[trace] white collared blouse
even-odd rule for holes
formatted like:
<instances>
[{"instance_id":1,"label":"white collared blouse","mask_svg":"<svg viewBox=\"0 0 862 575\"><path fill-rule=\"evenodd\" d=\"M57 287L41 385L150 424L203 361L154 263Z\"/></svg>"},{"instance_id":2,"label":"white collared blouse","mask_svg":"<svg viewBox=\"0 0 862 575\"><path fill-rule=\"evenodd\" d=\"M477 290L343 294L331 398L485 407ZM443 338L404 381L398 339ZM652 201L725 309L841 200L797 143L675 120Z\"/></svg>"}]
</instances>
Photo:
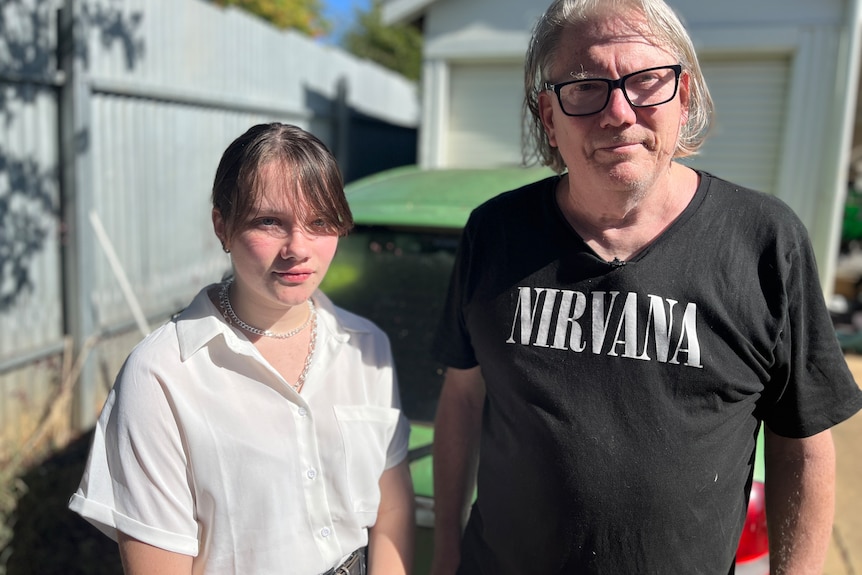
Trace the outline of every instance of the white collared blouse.
<instances>
[{"instance_id":1,"label":"white collared blouse","mask_svg":"<svg viewBox=\"0 0 862 575\"><path fill-rule=\"evenodd\" d=\"M314 359L300 396L268 363L243 334L225 323L205 288L185 311L147 337L131 352L110 393L97 424L92 451L80 486L69 506L115 540L117 530L157 547L194 556L193 574L316 574L330 569L355 549L367 544L367 528L375 523L380 497L378 481L383 471L403 461L407 452L409 425L402 413L389 343L385 334L370 322L334 306L321 291L314 294L318 312L318 334Z\"/></svg>"}]
</instances>

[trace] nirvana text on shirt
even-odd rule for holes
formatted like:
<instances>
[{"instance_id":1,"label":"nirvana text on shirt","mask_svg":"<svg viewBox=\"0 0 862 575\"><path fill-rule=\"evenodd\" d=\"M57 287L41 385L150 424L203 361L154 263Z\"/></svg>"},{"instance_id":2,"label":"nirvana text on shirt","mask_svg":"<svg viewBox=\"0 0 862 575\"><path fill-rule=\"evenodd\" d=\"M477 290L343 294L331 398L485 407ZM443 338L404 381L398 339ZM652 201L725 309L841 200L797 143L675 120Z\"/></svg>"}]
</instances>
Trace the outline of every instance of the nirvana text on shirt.
<instances>
[{"instance_id":1,"label":"nirvana text on shirt","mask_svg":"<svg viewBox=\"0 0 862 575\"><path fill-rule=\"evenodd\" d=\"M596 291L591 293L553 288L534 288L520 286L509 337L505 343L607 355L702 368L700 345L697 330L697 305L693 303L681 303L673 299L647 294Z\"/></svg>"}]
</instances>

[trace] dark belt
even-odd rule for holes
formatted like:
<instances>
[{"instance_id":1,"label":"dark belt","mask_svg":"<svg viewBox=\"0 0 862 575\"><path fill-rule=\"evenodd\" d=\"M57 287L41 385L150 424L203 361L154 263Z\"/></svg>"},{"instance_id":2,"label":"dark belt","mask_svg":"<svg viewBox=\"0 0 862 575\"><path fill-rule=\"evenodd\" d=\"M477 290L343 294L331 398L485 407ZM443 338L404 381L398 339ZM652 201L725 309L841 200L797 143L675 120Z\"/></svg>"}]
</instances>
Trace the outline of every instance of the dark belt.
<instances>
[{"instance_id":1,"label":"dark belt","mask_svg":"<svg viewBox=\"0 0 862 575\"><path fill-rule=\"evenodd\" d=\"M355 551L340 565L322 574L323 575L366 575L366 548L364 547Z\"/></svg>"}]
</instances>

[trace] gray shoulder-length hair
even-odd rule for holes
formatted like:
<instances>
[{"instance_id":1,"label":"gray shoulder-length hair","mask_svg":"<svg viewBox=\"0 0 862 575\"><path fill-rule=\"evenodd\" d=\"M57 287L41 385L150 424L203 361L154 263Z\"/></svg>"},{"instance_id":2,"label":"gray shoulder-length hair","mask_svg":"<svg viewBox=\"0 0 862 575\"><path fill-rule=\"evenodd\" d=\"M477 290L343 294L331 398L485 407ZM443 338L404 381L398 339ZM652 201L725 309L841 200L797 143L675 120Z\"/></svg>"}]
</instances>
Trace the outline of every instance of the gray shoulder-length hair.
<instances>
[{"instance_id":1,"label":"gray shoulder-length hair","mask_svg":"<svg viewBox=\"0 0 862 575\"><path fill-rule=\"evenodd\" d=\"M550 145L539 112L539 95L543 89L543 83L551 80L547 75L551 69L563 34L574 26L591 22L617 12L637 11L644 15L650 32L658 44L670 50L690 77L690 93L687 121L682 128L674 156L678 158L694 155L699 151L706 137L714 111L714 105L699 65L692 41L679 18L663 0L554 0L535 26L526 55L524 74L525 97L523 107L523 134L522 145L524 162L529 165L537 161L559 173L567 169L558 149Z\"/></svg>"}]
</instances>

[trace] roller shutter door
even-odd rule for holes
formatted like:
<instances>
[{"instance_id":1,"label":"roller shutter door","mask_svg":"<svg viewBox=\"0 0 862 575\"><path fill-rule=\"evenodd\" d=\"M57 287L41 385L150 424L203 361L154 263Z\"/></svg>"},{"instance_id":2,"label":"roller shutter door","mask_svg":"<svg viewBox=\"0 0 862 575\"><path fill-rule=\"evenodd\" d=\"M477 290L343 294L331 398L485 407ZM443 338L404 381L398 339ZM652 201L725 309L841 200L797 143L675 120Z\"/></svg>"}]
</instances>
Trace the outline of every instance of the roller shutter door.
<instances>
[{"instance_id":1,"label":"roller shutter door","mask_svg":"<svg viewBox=\"0 0 862 575\"><path fill-rule=\"evenodd\" d=\"M784 58L754 59L705 59L700 62L716 106L716 113L712 130L700 154L687 160L687 164L704 169L731 181L769 193L775 193L786 123L787 95L791 64Z\"/></svg>"},{"instance_id":2,"label":"roller shutter door","mask_svg":"<svg viewBox=\"0 0 862 575\"><path fill-rule=\"evenodd\" d=\"M706 57L701 64L716 105L717 112L712 131L700 155L686 160L687 164L709 171L743 185L774 194L782 147L790 64L788 58L726 58ZM450 167L485 167L520 163L522 70L520 63L477 64L453 64L451 68L451 93L446 162Z\"/></svg>"},{"instance_id":3,"label":"roller shutter door","mask_svg":"<svg viewBox=\"0 0 862 575\"><path fill-rule=\"evenodd\" d=\"M451 92L446 151L446 165L450 167L484 167L517 164L521 162L520 144L521 140L522 63L507 63L452 64L450 70L450 86Z\"/></svg>"}]
</instances>

